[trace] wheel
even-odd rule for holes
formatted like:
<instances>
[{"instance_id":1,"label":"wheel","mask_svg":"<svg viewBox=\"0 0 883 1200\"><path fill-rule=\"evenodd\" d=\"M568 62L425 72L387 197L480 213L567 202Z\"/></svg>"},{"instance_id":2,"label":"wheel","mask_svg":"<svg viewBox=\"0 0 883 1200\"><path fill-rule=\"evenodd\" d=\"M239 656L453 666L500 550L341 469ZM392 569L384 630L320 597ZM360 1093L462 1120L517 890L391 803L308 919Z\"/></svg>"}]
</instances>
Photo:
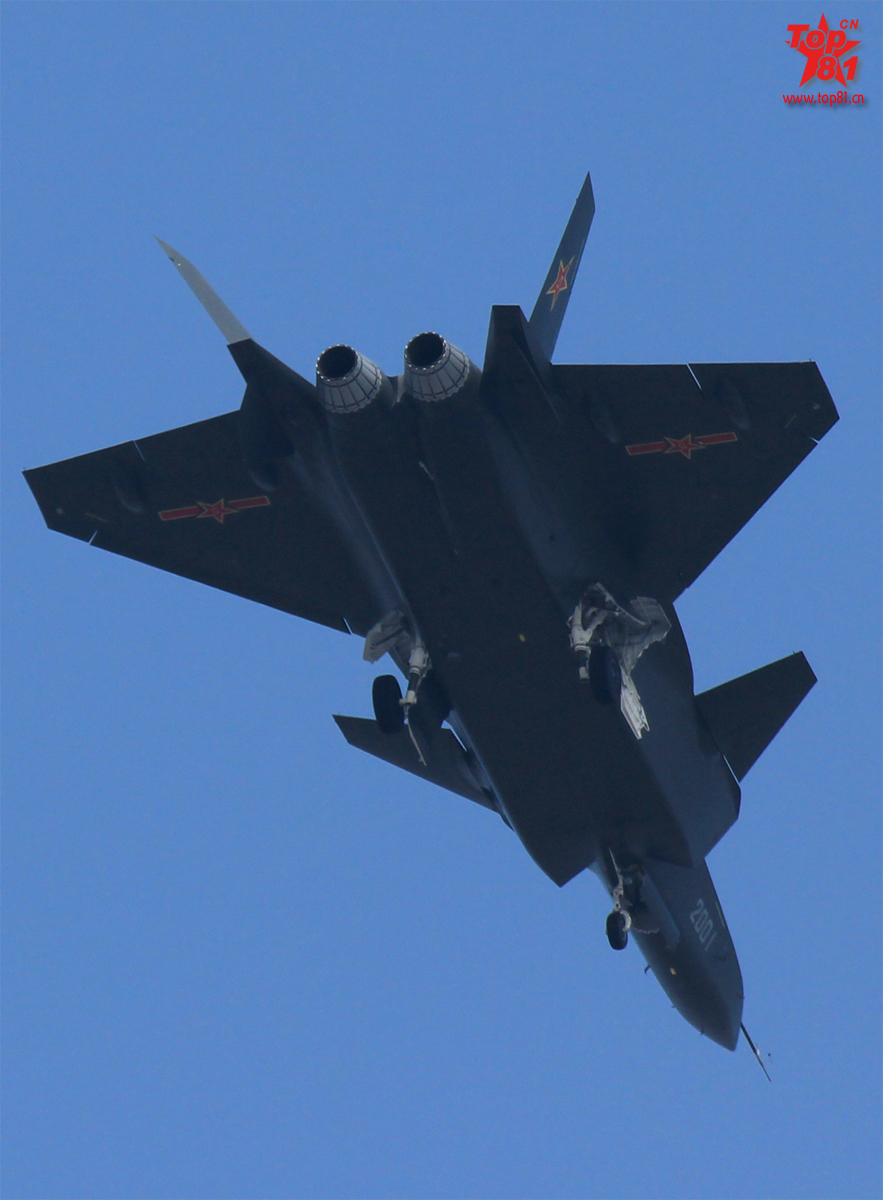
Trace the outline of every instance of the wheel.
<instances>
[{"instance_id":1,"label":"wheel","mask_svg":"<svg viewBox=\"0 0 883 1200\"><path fill-rule=\"evenodd\" d=\"M626 914L621 911L613 911L608 916L606 922L606 933L611 948L615 950L623 950L628 944L628 925Z\"/></svg>"},{"instance_id":2,"label":"wheel","mask_svg":"<svg viewBox=\"0 0 883 1200\"><path fill-rule=\"evenodd\" d=\"M603 643L592 647L589 659L589 682L594 696L600 703L610 704L619 699L622 682L620 666L612 649Z\"/></svg>"},{"instance_id":3,"label":"wheel","mask_svg":"<svg viewBox=\"0 0 883 1200\"><path fill-rule=\"evenodd\" d=\"M404 727L405 719L404 709L401 705L402 693L398 679L390 674L375 678L372 688L372 698L375 717L382 732L388 735L396 734Z\"/></svg>"}]
</instances>

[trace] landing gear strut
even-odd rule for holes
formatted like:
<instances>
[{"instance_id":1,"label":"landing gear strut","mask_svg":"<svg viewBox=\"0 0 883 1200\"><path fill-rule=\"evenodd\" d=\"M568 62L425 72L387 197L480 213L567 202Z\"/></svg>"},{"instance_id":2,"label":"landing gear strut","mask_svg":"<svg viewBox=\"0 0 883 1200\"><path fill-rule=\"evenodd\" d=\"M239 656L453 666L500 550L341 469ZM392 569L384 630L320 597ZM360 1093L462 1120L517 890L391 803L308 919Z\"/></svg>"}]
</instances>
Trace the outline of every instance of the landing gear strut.
<instances>
[{"instance_id":1,"label":"landing gear strut","mask_svg":"<svg viewBox=\"0 0 883 1200\"><path fill-rule=\"evenodd\" d=\"M420 685L430 667L430 659L423 642L419 637L412 638L408 667L408 674L407 691L401 702L406 715L417 702L417 693Z\"/></svg>"},{"instance_id":2,"label":"landing gear strut","mask_svg":"<svg viewBox=\"0 0 883 1200\"><path fill-rule=\"evenodd\" d=\"M396 676L388 675L376 677L372 687L372 696L375 718L382 731L390 735L400 732L418 700L418 690L430 667L430 660L423 641L416 637L411 640L408 668L407 689L404 697Z\"/></svg>"}]
</instances>

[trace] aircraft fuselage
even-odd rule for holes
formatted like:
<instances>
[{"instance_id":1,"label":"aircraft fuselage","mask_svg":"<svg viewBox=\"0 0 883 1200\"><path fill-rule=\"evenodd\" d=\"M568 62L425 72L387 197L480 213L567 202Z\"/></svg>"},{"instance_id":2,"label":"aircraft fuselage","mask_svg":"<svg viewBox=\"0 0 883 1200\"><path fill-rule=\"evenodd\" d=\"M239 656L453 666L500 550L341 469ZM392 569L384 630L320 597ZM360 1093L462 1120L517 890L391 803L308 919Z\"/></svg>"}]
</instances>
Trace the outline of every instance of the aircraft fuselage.
<instances>
[{"instance_id":1,"label":"aircraft fuselage","mask_svg":"<svg viewBox=\"0 0 883 1200\"><path fill-rule=\"evenodd\" d=\"M534 493L531 526L525 527L523 498L532 492L531 464L522 459L509 431L496 418L483 390L469 398L441 402L432 410L404 398L388 409L332 419L331 434L340 468L431 659L435 681L449 701L458 733L480 764L496 807L541 868L559 885L593 865L611 891L617 882L610 865L635 866L656 880L655 901L660 908L636 934L651 966L684 1016L717 1040L735 1045L741 1010L741 976L703 857L738 814L739 787L695 709L689 653L673 608L669 604L670 633L644 653L632 674L650 726L637 738L617 704L600 704L580 676L568 636L568 602L543 559L564 539L574 576L586 577L586 566L573 560L573 548L585 540L583 532L562 526L561 515ZM616 558L605 572L605 541L587 551L601 582L624 573ZM698 933L691 915L698 907L709 914Z\"/></svg>"}]
</instances>

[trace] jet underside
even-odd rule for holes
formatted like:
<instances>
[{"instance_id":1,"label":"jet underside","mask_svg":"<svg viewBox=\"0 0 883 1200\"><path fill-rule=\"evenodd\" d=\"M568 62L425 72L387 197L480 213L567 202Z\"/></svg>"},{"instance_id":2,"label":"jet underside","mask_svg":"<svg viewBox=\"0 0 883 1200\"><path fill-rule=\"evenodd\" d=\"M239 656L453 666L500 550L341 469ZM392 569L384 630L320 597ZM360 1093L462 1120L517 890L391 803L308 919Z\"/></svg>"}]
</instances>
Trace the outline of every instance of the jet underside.
<instances>
[{"instance_id":1,"label":"jet underside","mask_svg":"<svg viewBox=\"0 0 883 1200\"><path fill-rule=\"evenodd\" d=\"M499 813L541 868L560 886L590 866L614 898L607 935L618 949L631 932L675 1007L699 1030L731 1049L739 1037L743 995L740 967L704 858L738 817L742 777L816 680L802 655L794 655L694 697L691 661L673 602L838 419L815 364L695 364L687 366L555 366L549 361L595 208L588 179L529 321L514 307L494 308L483 369L435 334L420 334L407 345L404 374L391 378L347 346L332 347L319 358L315 387L256 344L186 259L163 246L224 333L247 386L240 411L25 473L50 527L105 548L365 638L365 657L374 662L387 653L406 678L405 694L392 676L375 681L375 719L335 717L350 743Z\"/></svg>"}]
</instances>

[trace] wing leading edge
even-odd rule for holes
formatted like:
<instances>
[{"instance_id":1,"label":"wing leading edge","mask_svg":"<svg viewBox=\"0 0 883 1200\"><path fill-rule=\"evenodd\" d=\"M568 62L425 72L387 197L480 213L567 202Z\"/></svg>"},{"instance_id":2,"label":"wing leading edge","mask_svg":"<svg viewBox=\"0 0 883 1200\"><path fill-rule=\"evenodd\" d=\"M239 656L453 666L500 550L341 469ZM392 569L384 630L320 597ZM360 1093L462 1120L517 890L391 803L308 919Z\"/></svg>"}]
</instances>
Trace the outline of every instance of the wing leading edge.
<instances>
[{"instance_id":1,"label":"wing leading edge","mask_svg":"<svg viewBox=\"0 0 883 1200\"><path fill-rule=\"evenodd\" d=\"M339 530L319 500L291 472L271 495L259 488L243 465L237 427L237 412L24 472L49 528L113 552L342 631L367 629L377 618L376 606L369 586Z\"/></svg>"},{"instance_id":2,"label":"wing leading edge","mask_svg":"<svg viewBox=\"0 0 883 1200\"><path fill-rule=\"evenodd\" d=\"M690 585L808 454L838 419L837 411L815 362L622 366L559 365L551 367L558 389L565 395L582 434L584 468L592 477L600 512L627 553L638 586L660 599L673 600Z\"/></svg>"}]
</instances>

